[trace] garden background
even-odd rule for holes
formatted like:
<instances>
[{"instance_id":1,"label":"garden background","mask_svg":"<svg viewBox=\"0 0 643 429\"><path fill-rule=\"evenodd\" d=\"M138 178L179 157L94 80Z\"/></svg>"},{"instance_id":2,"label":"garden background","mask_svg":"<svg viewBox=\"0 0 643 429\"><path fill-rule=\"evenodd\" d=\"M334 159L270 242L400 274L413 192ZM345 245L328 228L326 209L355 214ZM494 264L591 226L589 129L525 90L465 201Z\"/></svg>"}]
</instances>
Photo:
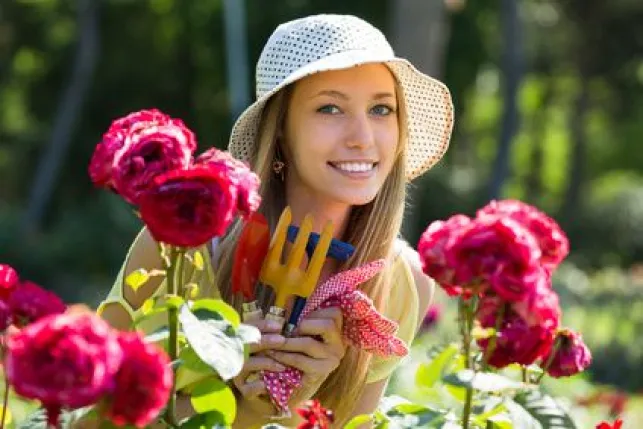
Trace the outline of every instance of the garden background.
<instances>
[{"instance_id":1,"label":"garden background","mask_svg":"<svg viewBox=\"0 0 643 429\"><path fill-rule=\"evenodd\" d=\"M23 275L59 293L68 302L84 302L95 306L106 293L140 224L118 197L93 189L86 171L91 153L110 121L131 111L153 106L182 119L199 135L200 151L212 145L225 149L232 122L253 95L252 72L263 43L278 23L312 13L351 13L366 19L385 31L399 55L409 57L420 69L445 81L452 91L456 108L456 124L450 149L444 161L413 185L404 234L414 246L426 224L457 212L470 214L493 198L518 198L537 206L557 219L569 235L572 253L556 274L554 287L561 297L565 323L581 331L595 358L584 375L547 385L584 422L594 422L622 411L626 428L643 428L643 370L643 187L643 3L639 0L287 0L1 0L0 5L0 262L11 264ZM440 292L436 300L441 316L416 342L411 364L398 371L388 391L422 401L422 393L410 387L414 370L433 344L456 335L455 311Z\"/></svg>"}]
</instances>

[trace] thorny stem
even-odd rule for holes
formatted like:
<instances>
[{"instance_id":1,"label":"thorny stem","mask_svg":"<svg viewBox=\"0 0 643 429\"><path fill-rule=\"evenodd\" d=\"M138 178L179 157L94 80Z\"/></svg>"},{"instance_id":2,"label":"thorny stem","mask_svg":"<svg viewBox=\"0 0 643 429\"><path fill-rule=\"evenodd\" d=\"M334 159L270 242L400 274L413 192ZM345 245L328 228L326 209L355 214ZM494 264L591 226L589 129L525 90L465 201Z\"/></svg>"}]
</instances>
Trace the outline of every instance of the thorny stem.
<instances>
[{"instance_id":1,"label":"thorny stem","mask_svg":"<svg viewBox=\"0 0 643 429\"><path fill-rule=\"evenodd\" d=\"M488 360L489 360L492 354L495 349L497 342L497 336L502 324L504 317L505 309L506 305L502 305L498 312L494 329L495 329L493 336L489 340L488 344L483 357L483 361L482 370L487 372L489 364Z\"/></svg>"},{"instance_id":2,"label":"thorny stem","mask_svg":"<svg viewBox=\"0 0 643 429\"><path fill-rule=\"evenodd\" d=\"M177 249L171 246L170 253L170 264L166 268L166 273L167 295L172 296L177 294L177 280L181 278L183 254ZM178 309L171 305L168 309L168 321L169 337L168 352L171 363L178 359ZM177 426L175 413L176 395L175 386L171 390L165 417L170 426Z\"/></svg>"},{"instance_id":3,"label":"thorny stem","mask_svg":"<svg viewBox=\"0 0 643 429\"><path fill-rule=\"evenodd\" d=\"M465 358L465 368L474 370L471 357L471 334L475 309L474 299L472 298L469 300L461 299L460 304L460 309L461 325L463 340L463 351ZM473 387L470 383L466 390L466 392L463 415L462 429L468 429L471 412L473 395Z\"/></svg>"}]
</instances>

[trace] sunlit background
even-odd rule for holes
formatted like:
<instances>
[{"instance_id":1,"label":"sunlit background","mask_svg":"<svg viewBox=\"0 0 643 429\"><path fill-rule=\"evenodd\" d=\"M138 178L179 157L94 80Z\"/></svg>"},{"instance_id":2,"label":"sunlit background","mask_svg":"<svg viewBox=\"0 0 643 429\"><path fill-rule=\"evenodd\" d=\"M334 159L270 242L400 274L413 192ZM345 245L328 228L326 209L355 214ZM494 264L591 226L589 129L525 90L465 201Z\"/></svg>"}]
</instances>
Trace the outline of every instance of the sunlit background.
<instances>
[{"instance_id":1,"label":"sunlit background","mask_svg":"<svg viewBox=\"0 0 643 429\"><path fill-rule=\"evenodd\" d=\"M0 262L12 264L21 274L61 294L67 302L97 303L109 288L131 240L141 224L119 198L93 188L86 173L90 154L112 119L132 111L153 106L182 119L198 134L201 151L212 145L225 149L233 120L253 98L253 69L263 44L278 23L312 13L352 13L383 29L399 55L409 57L420 69L446 82L454 95L456 122L451 148L443 162L411 187L411 200L403 233L414 246L426 224L457 212L469 214L492 198L519 198L541 208L559 221L571 239L572 253L555 277L555 288L561 297L565 323L581 331L595 358L585 375L549 385L584 423L624 412L627 428L643 428L640 394L643 390L643 212L643 2L638 0L311 0L5 0L0 3ZM454 310L441 293L436 300L442 311L438 323L418 339L413 361L398 373L389 390L422 399L420 394L403 387L429 346L455 334Z\"/></svg>"}]
</instances>

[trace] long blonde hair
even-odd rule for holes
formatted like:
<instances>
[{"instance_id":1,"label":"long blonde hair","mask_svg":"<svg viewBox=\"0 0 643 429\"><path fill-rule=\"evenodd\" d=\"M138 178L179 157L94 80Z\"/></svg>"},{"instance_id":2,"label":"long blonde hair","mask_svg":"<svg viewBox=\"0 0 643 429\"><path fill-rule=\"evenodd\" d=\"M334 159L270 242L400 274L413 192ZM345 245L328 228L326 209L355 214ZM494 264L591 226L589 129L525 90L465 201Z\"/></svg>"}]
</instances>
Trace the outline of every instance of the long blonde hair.
<instances>
[{"instance_id":1,"label":"long blonde hair","mask_svg":"<svg viewBox=\"0 0 643 429\"><path fill-rule=\"evenodd\" d=\"M356 267L370 261L381 259L392 260L394 243L400 231L404 212L406 191L405 169L406 161L406 112L401 87L396 83L398 106L397 110L400 133L397 153L393 168L376 198L365 206L353 206L343 240L355 245L355 253L339 270ZM292 88L286 88L272 97L264 108L257 143L252 152L251 166L261 180L262 203L260 210L273 230L286 203L284 182L274 173L272 165L279 153L278 137L283 128ZM324 382L315 396L326 407L334 410L337 426L341 427L352 413L365 385L371 354L350 346L339 366ZM238 221L222 241L218 250L217 271L217 281L222 298L240 310L240 304L231 294L231 276L234 250L242 225ZM386 269L378 275L360 287L373 301L376 308L381 312L385 311L385 305L390 289L392 273L390 269ZM270 304L270 296L266 296L260 304L265 310Z\"/></svg>"}]
</instances>

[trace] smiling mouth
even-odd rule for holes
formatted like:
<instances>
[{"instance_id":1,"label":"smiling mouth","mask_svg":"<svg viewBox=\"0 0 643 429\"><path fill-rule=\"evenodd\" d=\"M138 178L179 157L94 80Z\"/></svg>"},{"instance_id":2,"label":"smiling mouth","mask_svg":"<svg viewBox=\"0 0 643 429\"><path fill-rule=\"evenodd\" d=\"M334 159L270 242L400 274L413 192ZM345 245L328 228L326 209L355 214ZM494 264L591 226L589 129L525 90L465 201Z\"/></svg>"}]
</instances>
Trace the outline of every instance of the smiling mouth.
<instances>
[{"instance_id":1,"label":"smiling mouth","mask_svg":"<svg viewBox=\"0 0 643 429\"><path fill-rule=\"evenodd\" d=\"M356 173L368 173L374 170L378 163L369 161L367 162L328 162L329 165L342 172L351 174Z\"/></svg>"}]
</instances>

